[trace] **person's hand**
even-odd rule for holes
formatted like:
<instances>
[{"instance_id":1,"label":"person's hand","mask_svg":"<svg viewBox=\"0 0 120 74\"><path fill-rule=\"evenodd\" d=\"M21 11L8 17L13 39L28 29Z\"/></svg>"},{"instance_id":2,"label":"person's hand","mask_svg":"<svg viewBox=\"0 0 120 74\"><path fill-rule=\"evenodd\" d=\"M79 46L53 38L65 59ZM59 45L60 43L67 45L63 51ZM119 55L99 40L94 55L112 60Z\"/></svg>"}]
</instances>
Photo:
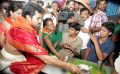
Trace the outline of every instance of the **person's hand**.
<instances>
[{"instance_id":1,"label":"person's hand","mask_svg":"<svg viewBox=\"0 0 120 74\"><path fill-rule=\"evenodd\" d=\"M97 42L97 38L96 35L92 34L90 34L90 37L94 44L95 43Z\"/></svg>"},{"instance_id":2,"label":"person's hand","mask_svg":"<svg viewBox=\"0 0 120 74\"><path fill-rule=\"evenodd\" d=\"M102 27L98 27L94 26L96 27L89 27L89 30L91 34L93 34L97 32L100 32L101 28Z\"/></svg>"},{"instance_id":3,"label":"person's hand","mask_svg":"<svg viewBox=\"0 0 120 74\"><path fill-rule=\"evenodd\" d=\"M79 69L81 68L79 68L73 64L69 64L69 68L72 73L73 74L82 74L82 71Z\"/></svg>"},{"instance_id":4,"label":"person's hand","mask_svg":"<svg viewBox=\"0 0 120 74\"><path fill-rule=\"evenodd\" d=\"M0 35L0 40L5 40L5 37L4 32L1 32Z\"/></svg>"},{"instance_id":5,"label":"person's hand","mask_svg":"<svg viewBox=\"0 0 120 74\"><path fill-rule=\"evenodd\" d=\"M4 46L5 42L5 37L4 32L1 32L0 35L0 43L2 47Z\"/></svg>"},{"instance_id":6,"label":"person's hand","mask_svg":"<svg viewBox=\"0 0 120 74\"><path fill-rule=\"evenodd\" d=\"M70 47L68 44L64 44L63 46L64 48L69 49Z\"/></svg>"},{"instance_id":7,"label":"person's hand","mask_svg":"<svg viewBox=\"0 0 120 74\"><path fill-rule=\"evenodd\" d=\"M65 57L64 57L59 53L56 54L59 59L63 61L64 61Z\"/></svg>"}]
</instances>

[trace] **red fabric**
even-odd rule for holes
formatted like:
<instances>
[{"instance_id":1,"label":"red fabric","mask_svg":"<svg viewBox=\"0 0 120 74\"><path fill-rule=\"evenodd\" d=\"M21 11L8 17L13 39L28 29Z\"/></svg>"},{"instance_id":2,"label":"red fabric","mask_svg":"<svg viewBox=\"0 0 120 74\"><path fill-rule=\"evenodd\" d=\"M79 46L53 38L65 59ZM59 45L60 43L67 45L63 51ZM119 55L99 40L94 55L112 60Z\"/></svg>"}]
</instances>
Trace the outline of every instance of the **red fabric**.
<instances>
[{"instance_id":1,"label":"red fabric","mask_svg":"<svg viewBox=\"0 0 120 74\"><path fill-rule=\"evenodd\" d=\"M6 34L7 29L5 28L12 25L10 23L12 23L10 17L6 17L8 18L4 18L6 22L8 22L10 24L5 24L2 22L0 22L0 36L4 34L5 37L6 35ZM4 38L3 40L3 37L0 43L0 46L3 47L4 47L6 41L5 40L7 39Z\"/></svg>"},{"instance_id":2,"label":"red fabric","mask_svg":"<svg viewBox=\"0 0 120 74\"><path fill-rule=\"evenodd\" d=\"M10 17L6 17L5 19L11 26L13 24Z\"/></svg>"},{"instance_id":3,"label":"red fabric","mask_svg":"<svg viewBox=\"0 0 120 74\"><path fill-rule=\"evenodd\" d=\"M25 51L34 55L46 55L47 53L45 49L38 43L36 35L34 32L35 31L30 31L29 33L29 29L26 29L22 27L15 27L17 28L12 28L9 32L8 37L8 41L14 46L18 49L24 51Z\"/></svg>"},{"instance_id":4,"label":"red fabric","mask_svg":"<svg viewBox=\"0 0 120 74\"><path fill-rule=\"evenodd\" d=\"M6 32L7 41L16 48L20 50L21 51L26 52L27 56L26 57L27 61L21 62L15 62L11 64L10 68L13 73L18 74L38 74L38 73L45 65L45 63L39 59L34 56L46 55L48 54L46 50L38 43L35 31L31 26L27 20L22 17L19 17L12 25L11 29L10 30Z\"/></svg>"},{"instance_id":5,"label":"red fabric","mask_svg":"<svg viewBox=\"0 0 120 74\"><path fill-rule=\"evenodd\" d=\"M3 32L5 33L6 31L6 29L3 23L1 21L0 23L0 33ZM11 20L10 17L7 17L6 19L5 17L5 21L7 21L11 26L12 22Z\"/></svg>"},{"instance_id":6,"label":"red fabric","mask_svg":"<svg viewBox=\"0 0 120 74\"><path fill-rule=\"evenodd\" d=\"M16 74L38 74L39 71L43 68L44 68L45 64L37 58L36 58L33 56L29 54L27 54L27 61L22 62L18 62L12 63L10 67L11 71L15 73Z\"/></svg>"},{"instance_id":7,"label":"red fabric","mask_svg":"<svg viewBox=\"0 0 120 74\"><path fill-rule=\"evenodd\" d=\"M3 24L0 22L0 33L3 32L5 32L5 28Z\"/></svg>"}]
</instances>

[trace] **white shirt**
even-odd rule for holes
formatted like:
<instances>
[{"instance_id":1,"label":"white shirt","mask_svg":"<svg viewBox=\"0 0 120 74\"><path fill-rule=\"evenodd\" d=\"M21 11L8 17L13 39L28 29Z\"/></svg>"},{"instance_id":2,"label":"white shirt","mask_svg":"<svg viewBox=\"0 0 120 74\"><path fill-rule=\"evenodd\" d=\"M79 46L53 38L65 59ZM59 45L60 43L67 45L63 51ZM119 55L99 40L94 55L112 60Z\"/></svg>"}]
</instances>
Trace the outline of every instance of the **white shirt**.
<instances>
[{"instance_id":1,"label":"white shirt","mask_svg":"<svg viewBox=\"0 0 120 74\"><path fill-rule=\"evenodd\" d=\"M90 35L81 31L80 31L78 35L79 35L79 36L83 41L82 48L80 49L86 49L87 47L88 42L90 39ZM87 30L88 29L90 25L91 17L89 17L85 22L84 26Z\"/></svg>"},{"instance_id":2,"label":"white shirt","mask_svg":"<svg viewBox=\"0 0 120 74\"><path fill-rule=\"evenodd\" d=\"M120 54L119 56L115 61L114 66L115 64L115 69L118 74L120 74Z\"/></svg>"}]
</instances>

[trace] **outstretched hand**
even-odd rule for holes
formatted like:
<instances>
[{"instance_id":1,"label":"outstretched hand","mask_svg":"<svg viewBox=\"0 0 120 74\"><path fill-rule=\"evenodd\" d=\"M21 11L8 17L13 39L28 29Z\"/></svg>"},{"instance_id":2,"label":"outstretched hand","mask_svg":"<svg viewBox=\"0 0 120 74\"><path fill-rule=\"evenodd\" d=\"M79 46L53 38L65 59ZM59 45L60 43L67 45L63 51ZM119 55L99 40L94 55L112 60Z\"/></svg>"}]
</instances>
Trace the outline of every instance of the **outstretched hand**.
<instances>
[{"instance_id":1,"label":"outstretched hand","mask_svg":"<svg viewBox=\"0 0 120 74\"><path fill-rule=\"evenodd\" d=\"M90 34L90 37L93 43L97 42L97 38L96 35L92 34Z\"/></svg>"},{"instance_id":2,"label":"outstretched hand","mask_svg":"<svg viewBox=\"0 0 120 74\"><path fill-rule=\"evenodd\" d=\"M69 69L71 70L72 74L82 74L82 71L79 69L81 68L79 68L73 64L70 64Z\"/></svg>"},{"instance_id":3,"label":"outstretched hand","mask_svg":"<svg viewBox=\"0 0 120 74\"><path fill-rule=\"evenodd\" d=\"M66 44L64 44L63 47L67 49L71 48L70 47L70 45Z\"/></svg>"}]
</instances>

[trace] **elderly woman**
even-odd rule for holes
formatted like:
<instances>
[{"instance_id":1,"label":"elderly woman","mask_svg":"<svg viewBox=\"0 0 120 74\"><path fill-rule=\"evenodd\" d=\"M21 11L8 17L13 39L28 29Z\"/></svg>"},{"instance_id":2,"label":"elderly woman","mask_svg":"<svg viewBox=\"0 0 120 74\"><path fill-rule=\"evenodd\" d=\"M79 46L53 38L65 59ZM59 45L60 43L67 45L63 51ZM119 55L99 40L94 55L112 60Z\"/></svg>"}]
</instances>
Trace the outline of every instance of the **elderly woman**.
<instances>
[{"instance_id":1,"label":"elderly woman","mask_svg":"<svg viewBox=\"0 0 120 74\"><path fill-rule=\"evenodd\" d=\"M62 33L58 31L56 33L55 28L53 22L54 21L50 18L48 18L43 21L44 31L42 35L43 41L43 45L45 49L50 53L48 54L53 54L57 56L58 58L63 59L63 58L59 52L60 49L59 48L60 43L62 39Z\"/></svg>"}]
</instances>

